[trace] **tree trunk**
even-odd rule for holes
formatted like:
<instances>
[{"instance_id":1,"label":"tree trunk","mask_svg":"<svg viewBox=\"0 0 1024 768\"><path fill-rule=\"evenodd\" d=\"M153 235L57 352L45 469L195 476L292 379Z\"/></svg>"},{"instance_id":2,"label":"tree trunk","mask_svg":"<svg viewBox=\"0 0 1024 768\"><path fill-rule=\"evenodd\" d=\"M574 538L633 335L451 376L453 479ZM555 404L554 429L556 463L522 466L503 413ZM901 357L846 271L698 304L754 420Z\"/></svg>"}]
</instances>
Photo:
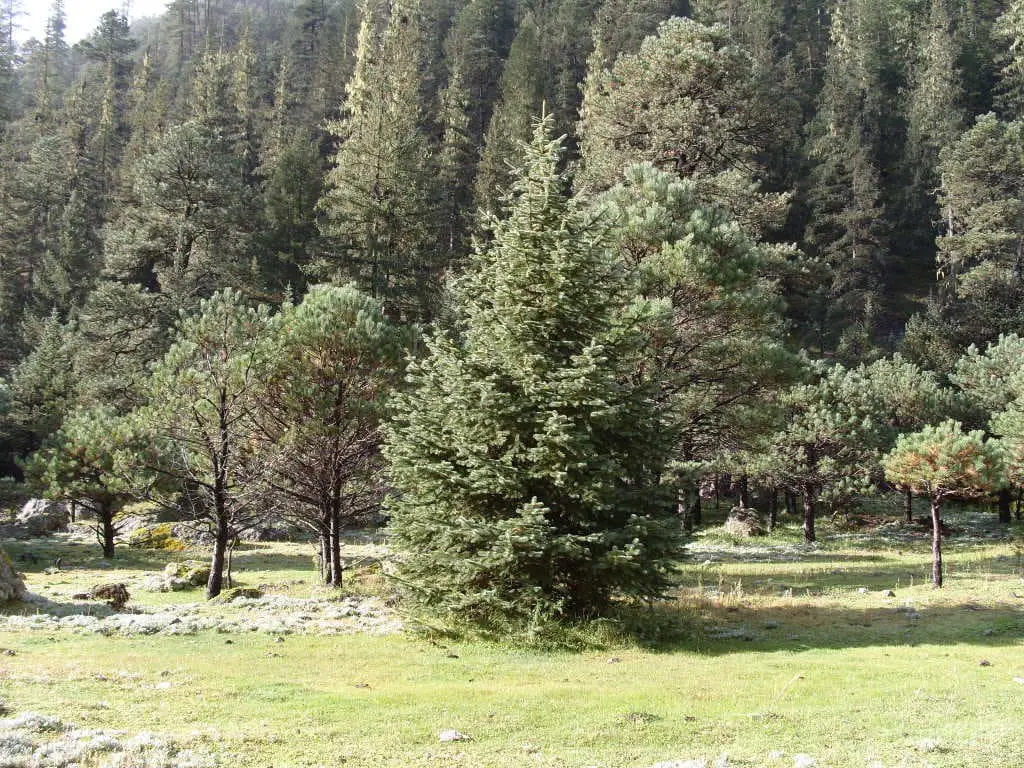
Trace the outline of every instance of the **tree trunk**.
<instances>
[{"instance_id":1,"label":"tree trunk","mask_svg":"<svg viewBox=\"0 0 1024 768\"><path fill-rule=\"evenodd\" d=\"M1015 519L1020 522L1022 518L1022 502L1024 502L1024 490L1020 489L1016 493L1015 514Z\"/></svg>"},{"instance_id":2,"label":"tree trunk","mask_svg":"<svg viewBox=\"0 0 1024 768\"><path fill-rule=\"evenodd\" d=\"M694 497L694 502L690 511L690 516L694 527L702 525L702 501L699 488L699 486Z\"/></svg>"},{"instance_id":3,"label":"tree trunk","mask_svg":"<svg viewBox=\"0 0 1024 768\"><path fill-rule=\"evenodd\" d=\"M226 584L228 588L232 588L234 586L232 569L233 565L233 552L238 543L238 536L234 536L230 540L227 547L226 556Z\"/></svg>"},{"instance_id":4,"label":"tree trunk","mask_svg":"<svg viewBox=\"0 0 1024 768\"><path fill-rule=\"evenodd\" d=\"M771 490L769 494L768 513L768 528L769 532L774 531L777 526L778 520L778 515L779 499L778 488Z\"/></svg>"},{"instance_id":5,"label":"tree trunk","mask_svg":"<svg viewBox=\"0 0 1024 768\"><path fill-rule=\"evenodd\" d=\"M805 543L812 543L816 541L815 524L816 511L815 508L815 495L813 485L807 484L804 488L803 497L804 519L803 530Z\"/></svg>"},{"instance_id":6,"label":"tree trunk","mask_svg":"<svg viewBox=\"0 0 1024 768\"><path fill-rule=\"evenodd\" d=\"M685 487L680 487L677 491L677 514L680 520L682 529L688 532L692 532L693 528L693 521L690 508L689 497L689 489Z\"/></svg>"},{"instance_id":7,"label":"tree trunk","mask_svg":"<svg viewBox=\"0 0 1024 768\"><path fill-rule=\"evenodd\" d=\"M1012 499L1012 495L1009 488L1003 488L998 491L998 518L1000 523L1007 524L1012 523L1012 509L1011 505Z\"/></svg>"},{"instance_id":8,"label":"tree trunk","mask_svg":"<svg viewBox=\"0 0 1024 768\"><path fill-rule=\"evenodd\" d=\"M102 546L104 558L109 559L115 558L115 528L113 520L114 516L114 512L106 506L98 508L97 512L102 530Z\"/></svg>"},{"instance_id":9,"label":"tree trunk","mask_svg":"<svg viewBox=\"0 0 1024 768\"><path fill-rule=\"evenodd\" d=\"M795 516L796 512L796 501L795 494L788 490L785 493L786 514L788 515Z\"/></svg>"},{"instance_id":10,"label":"tree trunk","mask_svg":"<svg viewBox=\"0 0 1024 768\"><path fill-rule=\"evenodd\" d=\"M341 587L343 583L343 566L341 558L341 518L339 509L333 509L332 514L330 540L330 579L329 584L334 587Z\"/></svg>"},{"instance_id":11,"label":"tree trunk","mask_svg":"<svg viewBox=\"0 0 1024 768\"><path fill-rule=\"evenodd\" d=\"M905 520L908 524L913 522L913 492L906 489L904 497L904 504Z\"/></svg>"},{"instance_id":12,"label":"tree trunk","mask_svg":"<svg viewBox=\"0 0 1024 768\"><path fill-rule=\"evenodd\" d=\"M751 501L749 487L748 477L745 475L741 477L739 484L739 491L740 493L739 498L740 506L746 509L751 507Z\"/></svg>"},{"instance_id":13,"label":"tree trunk","mask_svg":"<svg viewBox=\"0 0 1024 768\"><path fill-rule=\"evenodd\" d=\"M219 518L212 557L210 575L208 579L206 595L208 599L212 599L221 593L223 586L223 579L229 535L227 521L223 518Z\"/></svg>"},{"instance_id":14,"label":"tree trunk","mask_svg":"<svg viewBox=\"0 0 1024 768\"><path fill-rule=\"evenodd\" d=\"M941 588L943 584L941 541L941 522L940 515L941 501L933 498L931 504L931 510L933 533L932 541L933 559L933 586L936 588Z\"/></svg>"},{"instance_id":15,"label":"tree trunk","mask_svg":"<svg viewBox=\"0 0 1024 768\"><path fill-rule=\"evenodd\" d=\"M330 564L331 560L330 547L330 534L329 529L320 531L320 574L322 582L326 585L330 583L331 573Z\"/></svg>"}]
</instances>

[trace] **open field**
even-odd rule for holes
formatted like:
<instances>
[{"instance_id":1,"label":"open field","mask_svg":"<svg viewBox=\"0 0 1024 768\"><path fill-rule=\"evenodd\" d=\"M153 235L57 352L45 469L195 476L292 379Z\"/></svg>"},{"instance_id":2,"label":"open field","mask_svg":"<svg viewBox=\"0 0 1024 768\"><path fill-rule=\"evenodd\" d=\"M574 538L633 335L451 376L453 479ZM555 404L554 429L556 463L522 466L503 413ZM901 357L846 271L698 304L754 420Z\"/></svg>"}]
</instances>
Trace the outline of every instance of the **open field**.
<instances>
[{"instance_id":1,"label":"open field","mask_svg":"<svg viewBox=\"0 0 1024 768\"><path fill-rule=\"evenodd\" d=\"M280 631L200 631L190 634L107 635L49 627L0 631L0 688L10 711L54 714L81 727L163 733L230 766L567 766L642 767L669 760L726 758L731 766L793 766L807 754L820 766L1024 766L1024 552L1005 528L949 516L958 531L947 541L947 588L936 592L929 587L928 535L896 525L867 533L843 532L823 520L818 548L800 546L795 526L770 537L736 542L712 529L695 537L680 568L680 588L649 617L666 630L661 642L609 641L616 633L591 630L593 645L581 651L544 651L523 646L434 640L411 633L322 635ZM34 592L67 609L70 594L102 581L138 582L178 556L118 550L123 558L107 567L93 544L76 544L57 537L46 543L4 542ZM236 554L236 575L247 585L260 585L280 597L331 599L315 582L308 544L258 544ZM134 591L132 604L150 612L201 600L201 592L150 593ZM473 740L442 744L437 736L442 729L457 729ZM29 545L41 559L36 565L17 560ZM43 569L60 555L65 569L51 574ZM270 605L221 609L228 611L274 610ZM371 575L355 591L381 586Z\"/></svg>"}]
</instances>

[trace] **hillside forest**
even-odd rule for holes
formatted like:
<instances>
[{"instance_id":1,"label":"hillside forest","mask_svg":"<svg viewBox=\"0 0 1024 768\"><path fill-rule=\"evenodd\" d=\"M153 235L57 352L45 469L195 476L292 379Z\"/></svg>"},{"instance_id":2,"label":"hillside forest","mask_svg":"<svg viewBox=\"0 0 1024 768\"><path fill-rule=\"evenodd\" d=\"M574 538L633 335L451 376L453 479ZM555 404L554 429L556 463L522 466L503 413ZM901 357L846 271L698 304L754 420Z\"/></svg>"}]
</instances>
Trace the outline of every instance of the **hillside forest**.
<instances>
[{"instance_id":1,"label":"hillside forest","mask_svg":"<svg viewBox=\"0 0 1024 768\"><path fill-rule=\"evenodd\" d=\"M132 23L115 7L79 43L66 40L64 0L53 0L44 38L19 42L20 0L1 0L0 16L0 474L5 505L31 497L72 500L93 518L105 554L141 504L205 527L214 550L207 595L218 595L232 541L269 521L301 526L316 543L323 581L342 584L341 534L347 526L386 522L403 596L436 612L478 620L601 616L622 596L649 598L665 590L681 538L702 524L702 508L713 496L772 525L788 513L813 543L818 516L850 514L871 497L895 499L894 516L931 515L935 586L941 586L941 515L948 501L989 505L1004 523L1021 516L1024 438L1024 0L169 0L165 15Z\"/></svg>"}]
</instances>

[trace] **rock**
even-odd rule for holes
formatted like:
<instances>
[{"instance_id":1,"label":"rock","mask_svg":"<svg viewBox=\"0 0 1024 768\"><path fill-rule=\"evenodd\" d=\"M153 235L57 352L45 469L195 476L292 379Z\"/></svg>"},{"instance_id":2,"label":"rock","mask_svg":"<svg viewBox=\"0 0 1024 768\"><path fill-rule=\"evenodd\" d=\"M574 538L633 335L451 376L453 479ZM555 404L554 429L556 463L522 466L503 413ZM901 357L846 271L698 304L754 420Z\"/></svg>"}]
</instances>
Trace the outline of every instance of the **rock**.
<instances>
[{"instance_id":1,"label":"rock","mask_svg":"<svg viewBox=\"0 0 1024 768\"><path fill-rule=\"evenodd\" d=\"M860 594L868 594L870 590L866 587L862 587L857 589L857 593Z\"/></svg>"},{"instance_id":2,"label":"rock","mask_svg":"<svg viewBox=\"0 0 1024 768\"><path fill-rule=\"evenodd\" d=\"M725 531L732 535L746 538L756 536L761 536L765 534L765 529L759 513L756 509L739 507L734 507L730 512L724 526Z\"/></svg>"},{"instance_id":3,"label":"rock","mask_svg":"<svg viewBox=\"0 0 1024 768\"><path fill-rule=\"evenodd\" d=\"M444 729L439 734L439 741L442 743L447 743L467 741L472 741L471 737L454 729Z\"/></svg>"},{"instance_id":4,"label":"rock","mask_svg":"<svg viewBox=\"0 0 1024 768\"><path fill-rule=\"evenodd\" d=\"M130 599L130 595L125 584L121 583L112 583L110 584L98 585L92 588L90 595L92 599L101 600L106 600L112 609L121 610Z\"/></svg>"},{"instance_id":5,"label":"rock","mask_svg":"<svg viewBox=\"0 0 1024 768\"><path fill-rule=\"evenodd\" d=\"M302 535L301 531L286 525L280 525L268 524L245 531L240 537L241 541L252 542L276 542L291 541L295 539L297 535Z\"/></svg>"},{"instance_id":6,"label":"rock","mask_svg":"<svg viewBox=\"0 0 1024 768\"><path fill-rule=\"evenodd\" d=\"M991 667L992 663L988 660L984 659L979 662L979 666L984 667Z\"/></svg>"},{"instance_id":7,"label":"rock","mask_svg":"<svg viewBox=\"0 0 1024 768\"><path fill-rule=\"evenodd\" d=\"M66 532L71 519L67 504L41 499L30 499L23 507L16 519L16 523L28 536L46 536L59 532Z\"/></svg>"},{"instance_id":8,"label":"rock","mask_svg":"<svg viewBox=\"0 0 1024 768\"><path fill-rule=\"evenodd\" d=\"M26 589L24 583L9 557L0 549L0 603L15 600L23 600L26 594Z\"/></svg>"},{"instance_id":9,"label":"rock","mask_svg":"<svg viewBox=\"0 0 1024 768\"><path fill-rule=\"evenodd\" d=\"M805 754L794 755L794 762L793 764L794 768L815 768L817 765L817 760L812 756Z\"/></svg>"},{"instance_id":10,"label":"rock","mask_svg":"<svg viewBox=\"0 0 1024 768\"><path fill-rule=\"evenodd\" d=\"M263 597L263 592L258 588L235 587L223 591L216 597L212 600L219 602L231 602L241 599L258 599Z\"/></svg>"},{"instance_id":11,"label":"rock","mask_svg":"<svg viewBox=\"0 0 1024 768\"><path fill-rule=\"evenodd\" d=\"M888 598L892 598L896 597L896 596L895 592L891 590L887 590L882 593L882 596Z\"/></svg>"},{"instance_id":12,"label":"rock","mask_svg":"<svg viewBox=\"0 0 1024 768\"><path fill-rule=\"evenodd\" d=\"M937 739L931 738L926 738L919 741L916 745L917 750L923 752L933 752L939 748L940 743Z\"/></svg>"},{"instance_id":13,"label":"rock","mask_svg":"<svg viewBox=\"0 0 1024 768\"><path fill-rule=\"evenodd\" d=\"M1020 684L1024 684L1024 678L1020 677L1015 677L1014 676L1013 681Z\"/></svg>"},{"instance_id":14,"label":"rock","mask_svg":"<svg viewBox=\"0 0 1024 768\"><path fill-rule=\"evenodd\" d=\"M983 630L982 635L987 637L992 636L996 633L995 632L994 630L990 628Z\"/></svg>"}]
</instances>

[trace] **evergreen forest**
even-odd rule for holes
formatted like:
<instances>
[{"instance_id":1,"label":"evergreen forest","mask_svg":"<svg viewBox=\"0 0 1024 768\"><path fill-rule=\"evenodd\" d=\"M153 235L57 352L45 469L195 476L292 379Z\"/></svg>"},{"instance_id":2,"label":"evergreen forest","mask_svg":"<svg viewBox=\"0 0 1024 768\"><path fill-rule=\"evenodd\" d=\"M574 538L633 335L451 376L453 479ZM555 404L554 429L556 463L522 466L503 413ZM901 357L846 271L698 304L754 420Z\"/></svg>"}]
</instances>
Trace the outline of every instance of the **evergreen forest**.
<instances>
[{"instance_id":1,"label":"evergreen forest","mask_svg":"<svg viewBox=\"0 0 1024 768\"><path fill-rule=\"evenodd\" d=\"M44 38L20 41L20 0L0 0L0 506L35 498L68 500L88 510L106 556L139 508L166 510L205 529L213 554L205 589L212 599L224 590L237 538L272 523L298 526L314 541L322 581L343 584L342 535L353 526L386 525L402 599L428 613L485 626L602 617L626 597L645 601L666 593L682 541L702 526L712 498L770 529L789 515L811 544L822 516L848 516L884 496L899 518L929 513L935 587L942 586L942 515L948 504L975 504L1007 525L1020 518L1024 475L1024 0L169 0L164 15L130 23L122 8L103 13L84 41L66 40L65 0L53 0Z\"/></svg>"}]
</instances>

